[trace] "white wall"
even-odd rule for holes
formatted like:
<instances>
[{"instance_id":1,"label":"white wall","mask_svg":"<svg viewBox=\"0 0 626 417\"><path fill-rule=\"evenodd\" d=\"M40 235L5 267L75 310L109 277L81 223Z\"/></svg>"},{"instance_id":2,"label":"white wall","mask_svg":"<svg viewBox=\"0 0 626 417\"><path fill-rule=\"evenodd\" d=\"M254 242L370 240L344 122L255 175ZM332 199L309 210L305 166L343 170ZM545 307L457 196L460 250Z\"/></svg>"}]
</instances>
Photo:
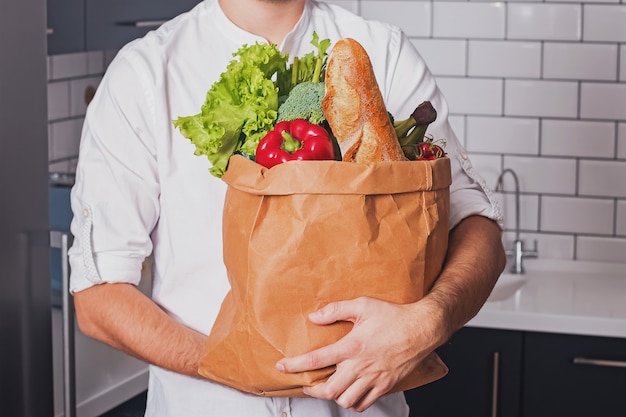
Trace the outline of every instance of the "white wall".
<instances>
[{"instance_id":1,"label":"white wall","mask_svg":"<svg viewBox=\"0 0 626 417\"><path fill-rule=\"evenodd\" d=\"M386 20L402 27L428 62L450 104L454 128L470 153L474 165L493 187L502 168L513 168L520 177L522 193L522 236L528 245L537 240L541 257L553 258L625 262L626 258L626 2L614 0L521 1L363 0L329 0L370 19ZM50 120L51 159L57 159L75 150L84 106L81 102L84 85L97 82L108 58L103 52L50 57ZM506 193L500 197L507 219L507 229L512 231L514 216L513 194ZM69 60L77 60L62 75L58 72Z\"/></svg>"}]
</instances>

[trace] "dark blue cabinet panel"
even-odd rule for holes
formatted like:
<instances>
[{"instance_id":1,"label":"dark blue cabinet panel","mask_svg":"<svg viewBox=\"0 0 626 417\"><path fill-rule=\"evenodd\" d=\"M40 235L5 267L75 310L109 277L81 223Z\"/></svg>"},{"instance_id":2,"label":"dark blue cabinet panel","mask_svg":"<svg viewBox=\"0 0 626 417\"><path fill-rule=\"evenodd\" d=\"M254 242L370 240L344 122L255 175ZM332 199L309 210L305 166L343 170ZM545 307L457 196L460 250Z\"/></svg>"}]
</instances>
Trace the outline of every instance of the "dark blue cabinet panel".
<instances>
[{"instance_id":1,"label":"dark blue cabinet panel","mask_svg":"<svg viewBox=\"0 0 626 417\"><path fill-rule=\"evenodd\" d=\"M77 52L85 50L85 26L84 13L85 11L84 0L47 0L47 26L48 32L47 36L48 50L48 55L52 55Z\"/></svg>"},{"instance_id":2,"label":"dark blue cabinet panel","mask_svg":"<svg viewBox=\"0 0 626 417\"><path fill-rule=\"evenodd\" d=\"M436 351L449 367L449 374L442 379L404 393L411 409L410 416L451 417L470 416L474 417L495 415L502 416L519 416L520 408L523 333L518 331L496 330L466 327L457 332L447 343Z\"/></svg>"},{"instance_id":3,"label":"dark blue cabinet panel","mask_svg":"<svg viewBox=\"0 0 626 417\"><path fill-rule=\"evenodd\" d=\"M53 186L49 188L49 217L51 230L65 231L69 232L70 222L71 224L72 214L70 204L70 196L71 188L68 186Z\"/></svg>"},{"instance_id":4,"label":"dark blue cabinet panel","mask_svg":"<svg viewBox=\"0 0 626 417\"><path fill-rule=\"evenodd\" d=\"M163 22L193 8L201 0L86 0L86 49L91 50L117 49L134 39L141 37L151 30L155 29Z\"/></svg>"},{"instance_id":5,"label":"dark blue cabinet panel","mask_svg":"<svg viewBox=\"0 0 626 417\"><path fill-rule=\"evenodd\" d=\"M191 9L202 0L47 0L48 38L48 55L63 54L91 50L116 50L134 39L144 36L147 32L156 28L163 22Z\"/></svg>"},{"instance_id":6,"label":"dark blue cabinet panel","mask_svg":"<svg viewBox=\"0 0 626 417\"><path fill-rule=\"evenodd\" d=\"M617 338L565 335L528 332L525 338L524 393L523 410L524 416L541 417L590 417L626 416L626 402L623 397L626 392L626 340Z\"/></svg>"},{"instance_id":7,"label":"dark blue cabinet panel","mask_svg":"<svg viewBox=\"0 0 626 417\"><path fill-rule=\"evenodd\" d=\"M626 339L523 331L514 331L465 327L455 334L448 343L437 350L450 369L450 373L443 379L404 393L411 408L411 416L487 417L492 416L555 417L626 417L626 403L623 398L626 387Z\"/></svg>"},{"instance_id":8,"label":"dark blue cabinet panel","mask_svg":"<svg viewBox=\"0 0 626 417\"><path fill-rule=\"evenodd\" d=\"M71 188L64 186L51 186L49 189L49 218L50 230L60 232L69 233L72 214L70 204L70 194ZM62 256L60 247L51 246L50 251L50 265L51 287L51 302L54 307L61 307L62 275Z\"/></svg>"}]
</instances>

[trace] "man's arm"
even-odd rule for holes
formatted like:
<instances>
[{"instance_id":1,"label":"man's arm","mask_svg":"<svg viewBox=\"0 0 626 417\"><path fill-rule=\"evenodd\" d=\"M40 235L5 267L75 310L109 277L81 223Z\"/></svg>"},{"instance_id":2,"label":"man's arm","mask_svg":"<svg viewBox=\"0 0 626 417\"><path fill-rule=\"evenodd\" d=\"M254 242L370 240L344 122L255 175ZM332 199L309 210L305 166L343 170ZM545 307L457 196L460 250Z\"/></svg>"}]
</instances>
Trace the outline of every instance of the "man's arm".
<instances>
[{"instance_id":1,"label":"man's arm","mask_svg":"<svg viewBox=\"0 0 626 417\"><path fill-rule=\"evenodd\" d=\"M202 353L206 336L182 325L170 317L152 301L131 284L118 283L112 284L103 284L75 293L74 298L78 323L81 331L87 335L147 362L176 372L199 378L197 371Z\"/></svg>"},{"instance_id":2,"label":"man's arm","mask_svg":"<svg viewBox=\"0 0 626 417\"><path fill-rule=\"evenodd\" d=\"M451 232L447 256L443 270L432 290L425 299L429 302L439 306L444 315L448 328L438 346L444 343L458 330L477 314L489 296L496 282L506 265L506 257L501 238L501 231L498 225L493 221L484 217L473 216L463 220Z\"/></svg>"},{"instance_id":3,"label":"man's arm","mask_svg":"<svg viewBox=\"0 0 626 417\"><path fill-rule=\"evenodd\" d=\"M429 294L418 302L406 305L398 305L368 298L332 303L310 316L313 322L322 325L340 321L354 321L353 329L338 342L301 356L283 359L277 363L277 369L286 372L298 372L336 365L336 371L326 382L305 389L305 393L311 396L335 401L345 408L362 411L371 406L376 399L385 394L401 379L412 371L421 360L447 340L478 312L488 297L505 265L506 259L501 242L500 229L494 221L479 216L473 216L463 220L450 233L448 252L443 271Z\"/></svg>"}]
</instances>

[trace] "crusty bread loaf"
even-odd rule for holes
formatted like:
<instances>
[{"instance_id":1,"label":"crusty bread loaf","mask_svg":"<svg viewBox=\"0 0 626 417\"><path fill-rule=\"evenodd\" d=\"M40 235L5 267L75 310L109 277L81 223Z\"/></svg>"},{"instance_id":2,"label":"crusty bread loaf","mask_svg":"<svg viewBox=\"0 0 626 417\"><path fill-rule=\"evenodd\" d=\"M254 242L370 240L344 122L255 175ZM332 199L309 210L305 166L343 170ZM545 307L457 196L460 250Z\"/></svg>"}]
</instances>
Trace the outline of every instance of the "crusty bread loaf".
<instances>
[{"instance_id":1,"label":"crusty bread loaf","mask_svg":"<svg viewBox=\"0 0 626 417\"><path fill-rule=\"evenodd\" d=\"M364 163L374 163L383 161L406 160L398 141L391 121L389 117L368 55L360 43L350 38L344 38L335 43L328 60L325 79L326 92L322 102L322 108L328 123L339 143L344 161Z\"/></svg>"}]
</instances>

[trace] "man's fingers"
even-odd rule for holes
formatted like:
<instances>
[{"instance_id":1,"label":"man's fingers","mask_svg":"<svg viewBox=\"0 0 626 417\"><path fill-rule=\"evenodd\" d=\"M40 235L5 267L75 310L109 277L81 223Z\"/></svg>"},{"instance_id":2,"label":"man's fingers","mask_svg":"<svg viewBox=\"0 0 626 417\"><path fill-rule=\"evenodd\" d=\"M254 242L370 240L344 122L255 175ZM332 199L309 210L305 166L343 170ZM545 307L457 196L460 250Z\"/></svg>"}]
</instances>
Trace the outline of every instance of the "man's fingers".
<instances>
[{"instance_id":1,"label":"man's fingers","mask_svg":"<svg viewBox=\"0 0 626 417\"><path fill-rule=\"evenodd\" d=\"M334 401L343 408L361 412L368 408L382 395L386 393L381 391L374 386L373 381L367 378L361 378L354 372L352 372L345 367L336 372L325 382L304 389L304 393L308 395L316 398Z\"/></svg>"},{"instance_id":2,"label":"man's fingers","mask_svg":"<svg viewBox=\"0 0 626 417\"><path fill-rule=\"evenodd\" d=\"M356 342L349 339L343 338L335 343L301 355L288 358L284 358L277 362L276 367L280 372L301 372L324 368L335 365L346 359L353 357L360 352L363 346ZM314 323L322 325L329 324L339 321L350 321L355 322L367 301L364 297L359 299L330 303L319 310L310 314L310 318Z\"/></svg>"},{"instance_id":3,"label":"man's fingers","mask_svg":"<svg viewBox=\"0 0 626 417\"><path fill-rule=\"evenodd\" d=\"M376 399L377 397L372 396L370 394L372 390L369 383L361 379L357 379L354 383L343 392L336 400L337 404L344 408L356 411L362 411L369 407ZM371 397L371 403L367 403L369 402Z\"/></svg>"},{"instance_id":4,"label":"man's fingers","mask_svg":"<svg viewBox=\"0 0 626 417\"><path fill-rule=\"evenodd\" d=\"M277 362L276 369L280 371L289 373L302 372L324 368L335 365L339 362L338 355L339 350L335 344L334 344L310 352L302 355L288 358L284 358Z\"/></svg>"},{"instance_id":5,"label":"man's fingers","mask_svg":"<svg viewBox=\"0 0 626 417\"><path fill-rule=\"evenodd\" d=\"M392 385L379 385L378 382L370 379L363 378L359 378L338 397L336 401L338 405L354 411L361 412L370 407L377 399L391 391Z\"/></svg>"},{"instance_id":6,"label":"man's fingers","mask_svg":"<svg viewBox=\"0 0 626 417\"><path fill-rule=\"evenodd\" d=\"M393 340L398 340L397 330L390 330L380 317L396 317L400 311L405 311L400 307L366 297L330 303L309 316L313 323L324 325L340 321L349 321L354 323L352 330L340 340L332 344L298 356L284 358L277 362L276 367L280 372L295 373L336 366L335 372L324 382L304 389L304 393L312 397L334 401L344 408L360 412L368 408L382 395L386 394L393 385L398 369L388 366L387 352L398 352L398 349L390 350L378 341L372 340L372 335L383 334L391 335ZM401 339L406 337L402 334Z\"/></svg>"},{"instance_id":7,"label":"man's fingers","mask_svg":"<svg viewBox=\"0 0 626 417\"><path fill-rule=\"evenodd\" d=\"M334 401L338 399L351 384L357 379L357 374L351 369L346 369L345 365L342 370L338 370L343 367L339 364L337 371L330 376L327 381L309 387L305 387L304 393L312 397Z\"/></svg>"},{"instance_id":8,"label":"man's fingers","mask_svg":"<svg viewBox=\"0 0 626 417\"><path fill-rule=\"evenodd\" d=\"M367 301L368 300L364 297L356 299L329 303L320 309L310 314L309 319L313 322L320 325L329 324L339 321L347 321L356 322Z\"/></svg>"}]
</instances>

